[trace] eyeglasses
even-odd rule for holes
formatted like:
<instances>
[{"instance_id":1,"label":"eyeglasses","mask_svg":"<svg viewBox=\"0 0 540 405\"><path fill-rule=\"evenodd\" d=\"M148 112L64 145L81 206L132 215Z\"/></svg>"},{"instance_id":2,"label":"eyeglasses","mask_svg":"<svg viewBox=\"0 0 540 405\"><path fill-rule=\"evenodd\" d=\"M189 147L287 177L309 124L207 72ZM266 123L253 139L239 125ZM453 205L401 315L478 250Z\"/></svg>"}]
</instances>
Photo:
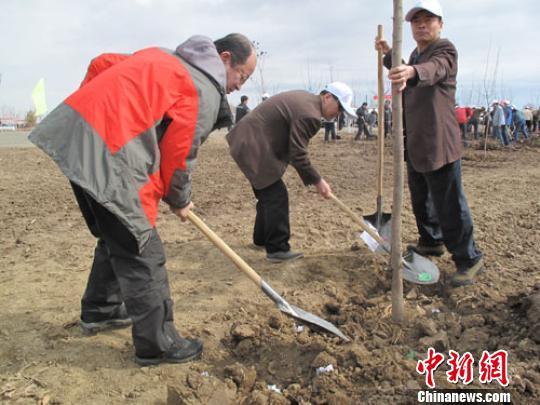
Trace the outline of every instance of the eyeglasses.
<instances>
[{"instance_id":1,"label":"eyeglasses","mask_svg":"<svg viewBox=\"0 0 540 405\"><path fill-rule=\"evenodd\" d=\"M239 66L236 67L232 69L239 75L241 84L243 84L249 79L250 75L245 73Z\"/></svg>"}]
</instances>

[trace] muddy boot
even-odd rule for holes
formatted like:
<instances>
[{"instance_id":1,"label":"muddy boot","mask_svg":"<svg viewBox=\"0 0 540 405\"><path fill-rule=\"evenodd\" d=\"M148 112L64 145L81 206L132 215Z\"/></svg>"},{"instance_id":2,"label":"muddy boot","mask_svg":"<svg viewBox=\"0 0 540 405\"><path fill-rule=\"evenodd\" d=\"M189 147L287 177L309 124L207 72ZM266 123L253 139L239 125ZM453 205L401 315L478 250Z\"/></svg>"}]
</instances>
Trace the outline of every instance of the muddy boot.
<instances>
[{"instance_id":1,"label":"muddy boot","mask_svg":"<svg viewBox=\"0 0 540 405\"><path fill-rule=\"evenodd\" d=\"M293 252L291 250L287 251L280 251L272 253L268 253L267 256L267 260L274 263L279 263L287 261L292 261L303 257L303 253L299 252Z\"/></svg>"},{"instance_id":2,"label":"muddy boot","mask_svg":"<svg viewBox=\"0 0 540 405\"><path fill-rule=\"evenodd\" d=\"M452 286L457 287L474 284L474 278L485 271L484 261L481 258L477 263L470 267L462 270L458 270L451 279Z\"/></svg>"},{"instance_id":3,"label":"muddy boot","mask_svg":"<svg viewBox=\"0 0 540 405\"><path fill-rule=\"evenodd\" d=\"M132 319L128 316L124 303L109 317L100 319L94 314L81 316L80 325L83 334L88 335L93 335L102 331L127 327L132 325Z\"/></svg>"},{"instance_id":4,"label":"muddy boot","mask_svg":"<svg viewBox=\"0 0 540 405\"><path fill-rule=\"evenodd\" d=\"M423 256L434 256L439 257L443 255L445 251L445 248L443 243L436 244L432 245L426 245L419 242L415 245L408 245L407 248L410 249Z\"/></svg>"},{"instance_id":5,"label":"muddy boot","mask_svg":"<svg viewBox=\"0 0 540 405\"><path fill-rule=\"evenodd\" d=\"M203 343L196 339L192 339L178 338L169 349L160 356L148 358L135 356L135 362L141 366L146 366L157 365L163 363L174 363L178 364L198 359L200 358L203 350Z\"/></svg>"}]
</instances>

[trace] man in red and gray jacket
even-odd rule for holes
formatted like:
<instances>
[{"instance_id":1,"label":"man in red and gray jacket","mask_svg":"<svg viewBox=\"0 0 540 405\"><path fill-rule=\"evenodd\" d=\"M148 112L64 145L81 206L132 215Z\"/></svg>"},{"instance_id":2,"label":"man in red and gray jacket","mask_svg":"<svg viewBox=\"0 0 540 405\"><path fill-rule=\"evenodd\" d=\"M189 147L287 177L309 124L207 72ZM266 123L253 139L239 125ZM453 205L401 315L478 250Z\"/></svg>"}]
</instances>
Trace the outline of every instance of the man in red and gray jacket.
<instances>
[{"instance_id":1,"label":"man in red and gray jacket","mask_svg":"<svg viewBox=\"0 0 540 405\"><path fill-rule=\"evenodd\" d=\"M93 333L106 329L131 325L136 363L143 365L183 362L198 358L202 351L202 343L195 339L182 339L175 327L163 246L155 227L159 201L163 199L183 221L192 207L191 178L199 147L213 129L229 125L232 117L225 94L239 89L255 69L256 55L250 41L242 34L231 34L214 42L203 36L193 36L173 50L158 48L147 48L130 55L103 54L92 61L81 87L50 113L30 135L29 139L49 155L69 179L88 227L98 241L86 290L82 299L81 326L84 332Z\"/></svg>"}]
</instances>

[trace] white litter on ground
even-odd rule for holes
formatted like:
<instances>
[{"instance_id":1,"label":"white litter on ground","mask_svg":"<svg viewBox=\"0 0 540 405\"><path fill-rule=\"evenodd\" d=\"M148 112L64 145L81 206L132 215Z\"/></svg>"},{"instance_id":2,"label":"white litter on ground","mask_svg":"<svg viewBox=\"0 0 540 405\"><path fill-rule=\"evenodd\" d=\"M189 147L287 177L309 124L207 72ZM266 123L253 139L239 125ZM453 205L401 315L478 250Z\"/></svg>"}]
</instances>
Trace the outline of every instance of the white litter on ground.
<instances>
[{"instance_id":1,"label":"white litter on ground","mask_svg":"<svg viewBox=\"0 0 540 405\"><path fill-rule=\"evenodd\" d=\"M281 394L281 389L274 384L273 385L269 385L266 387L270 390Z\"/></svg>"},{"instance_id":2,"label":"white litter on ground","mask_svg":"<svg viewBox=\"0 0 540 405\"><path fill-rule=\"evenodd\" d=\"M325 367L320 367L316 369L316 375L319 375L325 373L330 373L335 370L332 364L330 364Z\"/></svg>"}]
</instances>

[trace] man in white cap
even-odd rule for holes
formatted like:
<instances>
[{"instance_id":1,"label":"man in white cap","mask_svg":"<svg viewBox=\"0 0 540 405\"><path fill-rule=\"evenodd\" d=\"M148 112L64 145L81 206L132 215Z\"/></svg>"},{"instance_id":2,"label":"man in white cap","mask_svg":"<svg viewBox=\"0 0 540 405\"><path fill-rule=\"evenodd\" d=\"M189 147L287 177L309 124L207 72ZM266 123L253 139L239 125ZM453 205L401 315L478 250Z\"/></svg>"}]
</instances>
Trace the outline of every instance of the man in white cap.
<instances>
[{"instance_id":1,"label":"man in white cap","mask_svg":"<svg viewBox=\"0 0 540 405\"><path fill-rule=\"evenodd\" d=\"M457 50L449 40L440 37L443 26L443 10L438 0L423 0L418 2L406 14L405 20L411 23L412 34L417 46L410 56L408 64L402 64L390 69L389 78L393 84L398 84L403 93L404 107L404 126L406 130L406 156L410 194L420 237L416 246L411 247L424 255L443 255L445 246L452 255L457 271L451 280L452 285L457 286L472 284L476 276L484 271L482 253L476 246L473 233L473 223L461 181L461 134L454 112L457 70ZM376 47L385 53L384 66L391 68L391 49L385 40L376 40Z\"/></svg>"},{"instance_id":2,"label":"man in white cap","mask_svg":"<svg viewBox=\"0 0 540 405\"><path fill-rule=\"evenodd\" d=\"M321 117L327 120L333 120L342 110L356 119L352 106L353 92L345 83L334 82L327 85L319 95L300 90L280 93L260 104L236 126L227 136L231 155L251 184L257 201L253 241L254 247L266 250L268 260L272 262L283 262L303 257L302 253L291 251L289 243L290 235L288 193L282 177L290 163L294 167L305 185L314 185L319 193L325 198L330 198L331 188L311 164L307 150L310 139L321 129Z\"/></svg>"}]
</instances>

